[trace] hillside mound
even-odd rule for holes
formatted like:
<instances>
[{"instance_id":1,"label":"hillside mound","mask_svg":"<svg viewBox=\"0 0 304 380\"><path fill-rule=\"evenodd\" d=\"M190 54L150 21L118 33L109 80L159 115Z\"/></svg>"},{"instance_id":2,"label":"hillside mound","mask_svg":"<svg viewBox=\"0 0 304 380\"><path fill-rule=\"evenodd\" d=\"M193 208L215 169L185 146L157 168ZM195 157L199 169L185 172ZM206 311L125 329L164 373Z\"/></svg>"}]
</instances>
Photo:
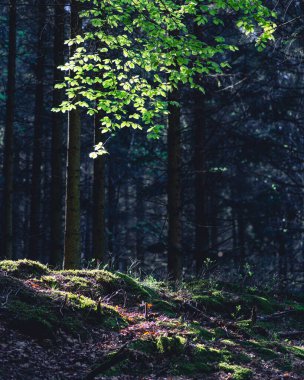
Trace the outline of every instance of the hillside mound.
<instances>
[{"instance_id":1,"label":"hillside mound","mask_svg":"<svg viewBox=\"0 0 304 380\"><path fill-rule=\"evenodd\" d=\"M164 378L191 379L299 379L304 379L304 304L299 300L281 297L255 288L205 280L187 282L173 289L168 284L149 278L143 281L122 273L101 270L53 271L47 267L34 261L0 261L0 379L138 379Z\"/></svg>"}]
</instances>

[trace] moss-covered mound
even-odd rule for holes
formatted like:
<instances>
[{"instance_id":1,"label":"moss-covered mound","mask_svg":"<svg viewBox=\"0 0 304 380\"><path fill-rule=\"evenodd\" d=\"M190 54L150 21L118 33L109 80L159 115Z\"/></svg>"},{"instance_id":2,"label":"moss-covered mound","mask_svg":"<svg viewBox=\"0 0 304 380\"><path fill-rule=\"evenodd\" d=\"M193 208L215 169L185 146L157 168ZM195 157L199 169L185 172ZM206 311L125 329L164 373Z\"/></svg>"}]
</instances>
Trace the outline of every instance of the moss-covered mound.
<instances>
[{"instance_id":1,"label":"moss-covered mound","mask_svg":"<svg viewBox=\"0 0 304 380\"><path fill-rule=\"evenodd\" d=\"M39 282L34 280L23 281L0 272L0 293L1 297L4 301L1 306L0 311L0 318L6 321L12 326L30 336L41 339L47 338L54 339L57 332L61 329L69 333L76 334L81 334L85 332L87 325L94 325L101 326L105 329L118 329L127 325L126 320L111 306L101 302L97 302L87 297L69 292L63 292L51 288L47 290L39 287Z\"/></svg>"},{"instance_id":2,"label":"moss-covered mound","mask_svg":"<svg viewBox=\"0 0 304 380\"><path fill-rule=\"evenodd\" d=\"M100 298L119 304L129 304L140 303L141 301L145 301L149 302L158 297L157 293L155 291L140 283L135 279L125 274L118 272L114 273L103 270L70 270L66 271L55 271L48 273L48 275L42 276L40 280L43 284L54 289L65 291L78 293L92 298L96 300Z\"/></svg>"},{"instance_id":3,"label":"moss-covered mound","mask_svg":"<svg viewBox=\"0 0 304 380\"><path fill-rule=\"evenodd\" d=\"M12 260L6 260L0 261L0 270L12 276L23 279L28 278L38 278L49 273L49 269L44 265L38 262L30 260L25 259L23 260L14 261Z\"/></svg>"},{"instance_id":4,"label":"moss-covered mound","mask_svg":"<svg viewBox=\"0 0 304 380\"><path fill-rule=\"evenodd\" d=\"M88 374L88 379L100 375L104 376L154 377L211 378L224 378L238 380L261 378L284 378L285 373L298 380L304 378L304 333L304 305L300 302L248 288L207 281L195 281L181 285L178 289L170 288L170 284L160 283L150 278L144 282L123 273L97 270L54 271L39 263L26 260L14 261L0 261L0 324L20 333L26 340L29 335L36 342L52 344L55 352L57 346L63 347L65 341L76 340L78 349L87 351L87 355L80 354L81 359L76 361L81 369L67 371L63 378L73 379L72 372L81 378ZM74 342L65 354L72 355L75 349ZM0 373L0 377L11 378L6 374ZM99 355L93 356L97 349Z\"/></svg>"}]
</instances>

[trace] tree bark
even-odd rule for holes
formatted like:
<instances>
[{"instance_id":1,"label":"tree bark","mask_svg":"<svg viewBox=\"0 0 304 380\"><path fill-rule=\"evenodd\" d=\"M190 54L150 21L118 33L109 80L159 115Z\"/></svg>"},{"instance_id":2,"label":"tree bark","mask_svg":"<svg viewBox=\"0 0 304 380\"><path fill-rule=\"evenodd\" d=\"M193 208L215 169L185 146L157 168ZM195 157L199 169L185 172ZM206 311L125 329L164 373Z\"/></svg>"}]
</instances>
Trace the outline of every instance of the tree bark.
<instances>
[{"instance_id":1,"label":"tree bark","mask_svg":"<svg viewBox=\"0 0 304 380\"><path fill-rule=\"evenodd\" d=\"M9 15L9 36L8 69L8 76L6 94L6 113L4 139L4 151L3 174L4 182L3 205L3 243L1 255L4 258L11 259L13 256L13 195L14 165L14 130L15 98L15 93L16 81L15 77L16 71L16 0L12 0L10 4Z\"/></svg>"},{"instance_id":2,"label":"tree bark","mask_svg":"<svg viewBox=\"0 0 304 380\"><path fill-rule=\"evenodd\" d=\"M207 258L208 244L208 236L207 215L205 207L206 201L206 182L205 145L206 122L205 107L205 101L203 93L195 93L194 116L194 159L195 181L195 260L196 272L199 273L202 268L203 262Z\"/></svg>"},{"instance_id":3,"label":"tree bark","mask_svg":"<svg viewBox=\"0 0 304 380\"><path fill-rule=\"evenodd\" d=\"M47 7L41 3L38 8L38 37L37 50L36 73L35 105L34 128L34 135L32 164L31 187L30 225L29 247L28 258L36 260L40 258L41 250L41 229L40 222L41 200L41 180L42 158L42 145L43 123L44 101L44 79L45 57L45 51L43 29L45 26Z\"/></svg>"},{"instance_id":4,"label":"tree bark","mask_svg":"<svg viewBox=\"0 0 304 380\"><path fill-rule=\"evenodd\" d=\"M80 267L81 261L81 246L80 223L80 148L81 126L80 115L78 109L75 109L69 112L68 123L67 159L66 176L66 193L65 216L65 228L64 251L64 269L76 269ZM71 0L70 4L71 12L71 39L81 32L81 26L79 16L79 3L75 0ZM71 49L70 54L73 55L73 49Z\"/></svg>"},{"instance_id":5,"label":"tree bark","mask_svg":"<svg viewBox=\"0 0 304 380\"><path fill-rule=\"evenodd\" d=\"M172 280L176 280L180 279L182 274L181 232L181 139L180 116L180 110L179 106L169 103L168 130L168 185L167 189L168 193L168 273ZM169 102L179 102L179 91L175 89L169 94Z\"/></svg>"},{"instance_id":6,"label":"tree bark","mask_svg":"<svg viewBox=\"0 0 304 380\"><path fill-rule=\"evenodd\" d=\"M141 225L144 219L145 209L144 207L143 196L144 185L142 176L143 174L142 172L141 174L137 180L136 185L136 210L135 208L136 214L136 257L140 262L141 266L145 265L144 264L145 257L144 252L144 236L143 229L142 225Z\"/></svg>"},{"instance_id":7,"label":"tree bark","mask_svg":"<svg viewBox=\"0 0 304 380\"><path fill-rule=\"evenodd\" d=\"M98 265L103 262L105 258L106 244L106 233L105 226L106 228L105 217L105 162L106 158L104 154L103 156L98 156L94 161L94 169L93 192L93 257ZM99 120L98 114L95 118L95 145L102 141L102 137Z\"/></svg>"},{"instance_id":8,"label":"tree bark","mask_svg":"<svg viewBox=\"0 0 304 380\"><path fill-rule=\"evenodd\" d=\"M286 290L287 276L287 265L286 244L286 240L284 235L284 231L279 231L278 234L278 272L279 282L278 287L280 292L284 292Z\"/></svg>"},{"instance_id":9,"label":"tree bark","mask_svg":"<svg viewBox=\"0 0 304 380\"><path fill-rule=\"evenodd\" d=\"M62 196L63 192L62 159L63 117L61 113L53 112L52 117L52 134L51 157L51 247L50 264L53 266L59 266L62 262L62 253L63 249L62 242ZM54 6L55 10L54 15L55 24L54 27L54 42L53 49L54 71L53 77L54 79L54 84L61 83L63 80L63 74L58 68L64 61L64 53L63 49L64 43L64 19L65 14L64 3L59 0L55 0ZM53 91L53 107L57 107L61 103L62 97L62 90Z\"/></svg>"}]
</instances>

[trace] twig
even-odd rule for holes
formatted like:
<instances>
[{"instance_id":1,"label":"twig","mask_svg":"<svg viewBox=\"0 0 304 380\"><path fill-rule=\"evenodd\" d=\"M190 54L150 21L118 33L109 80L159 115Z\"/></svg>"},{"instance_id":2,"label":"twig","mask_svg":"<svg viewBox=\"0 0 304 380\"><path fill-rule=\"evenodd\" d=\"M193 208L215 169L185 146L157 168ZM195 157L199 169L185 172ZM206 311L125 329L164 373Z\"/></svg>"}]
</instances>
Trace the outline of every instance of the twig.
<instances>
[{"instance_id":1,"label":"twig","mask_svg":"<svg viewBox=\"0 0 304 380\"><path fill-rule=\"evenodd\" d=\"M115 365L119 363L125 359L127 355L126 350L126 346L127 346L129 342L128 342L123 345L122 345L118 351L109 358L107 358L95 368L85 377L85 380L91 380L101 373L109 369Z\"/></svg>"},{"instance_id":2,"label":"twig","mask_svg":"<svg viewBox=\"0 0 304 380\"><path fill-rule=\"evenodd\" d=\"M13 290L12 289L6 294L5 299L5 301L1 303L1 306L5 306L7 304L9 296L12 292Z\"/></svg>"},{"instance_id":3,"label":"twig","mask_svg":"<svg viewBox=\"0 0 304 380\"><path fill-rule=\"evenodd\" d=\"M257 308L255 304L252 308L251 313L251 326L254 326L256 323L258 317L257 314Z\"/></svg>"},{"instance_id":4,"label":"twig","mask_svg":"<svg viewBox=\"0 0 304 380\"><path fill-rule=\"evenodd\" d=\"M280 312L277 312L273 314L264 316L260 316L259 315L258 320L263 321L269 321L275 319L280 318L285 316L294 314L295 315L302 313L301 311L292 309L293 310L288 310Z\"/></svg>"},{"instance_id":5,"label":"twig","mask_svg":"<svg viewBox=\"0 0 304 380\"><path fill-rule=\"evenodd\" d=\"M196 307L190 303L186 302L183 302L182 306L185 308L188 308L198 313L204 318L209 321L213 321L213 318L212 318L207 315L201 310Z\"/></svg>"},{"instance_id":6,"label":"twig","mask_svg":"<svg viewBox=\"0 0 304 380\"><path fill-rule=\"evenodd\" d=\"M123 291L124 290L120 289L114 292L110 295L103 298L102 301L104 303L109 303L112 298L121 293L123 293Z\"/></svg>"},{"instance_id":7,"label":"twig","mask_svg":"<svg viewBox=\"0 0 304 380\"><path fill-rule=\"evenodd\" d=\"M62 311L65 306L67 305L68 299L68 295L66 294L63 302L60 308L60 310L59 310L62 317L64 316L63 311Z\"/></svg>"},{"instance_id":8,"label":"twig","mask_svg":"<svg viewBox=\"0 0 304 380\"><path fill-rule=\"evenodd\" d=\"M278 335L280 338L299 338L304 336L304 331L291 331L289 332L279 332Z\"/></svg>"},{"instance_id":9,"label":"twig","mask_svg":"<svg viewBox=\"0 0 304 380\"><path fill-rule=\"evenodd\" d=\"M100 316L102 315L101 308L101 299L99 299L97 303L97 307L96 312L97 310L97 315Z\"/></svg>"}]
</instances>

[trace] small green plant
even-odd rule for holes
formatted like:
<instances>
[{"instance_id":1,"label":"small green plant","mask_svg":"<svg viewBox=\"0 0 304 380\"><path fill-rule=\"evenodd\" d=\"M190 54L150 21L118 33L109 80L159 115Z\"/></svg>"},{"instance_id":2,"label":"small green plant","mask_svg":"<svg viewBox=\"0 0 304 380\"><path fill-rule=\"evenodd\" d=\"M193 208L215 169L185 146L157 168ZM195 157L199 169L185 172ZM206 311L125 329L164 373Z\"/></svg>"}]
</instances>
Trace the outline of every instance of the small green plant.
<instances>
[{"instance_id":1,"label":"small green plant","mask_svg":"<svg viewBox=\"0 0 304 380\"><path fill-rule=\"evenodd\" d=\"M233 319L237 320L240 316L242 307L240 306L242 305L237 305L234 312L231 315Z\"/></svg>"},{"instance_id":2,"label":"small green plant","mask_svg":"<svg viewBox=\"0 0 304 380\"><path fill-rule=\"evenodd\" d=\"M136 278L140 278L141 276L141 271L140 266L141 262L139 260L135 259L130 259L130 263L127 269L127 274Z\"/></svg>"},{"instance_id":3,"label":"small green plant","mask_svg":"<svg viewBox=\"0 0 304 380\"><path fill-rule=\"evenodd\" d=\"M215 261L214 261L210 258L206 258L203 262L201 266L201 268L199 274L199 278L204 278L202 279L209 278L211 274L217 266Z\"/></svg>"}]
</instances>

